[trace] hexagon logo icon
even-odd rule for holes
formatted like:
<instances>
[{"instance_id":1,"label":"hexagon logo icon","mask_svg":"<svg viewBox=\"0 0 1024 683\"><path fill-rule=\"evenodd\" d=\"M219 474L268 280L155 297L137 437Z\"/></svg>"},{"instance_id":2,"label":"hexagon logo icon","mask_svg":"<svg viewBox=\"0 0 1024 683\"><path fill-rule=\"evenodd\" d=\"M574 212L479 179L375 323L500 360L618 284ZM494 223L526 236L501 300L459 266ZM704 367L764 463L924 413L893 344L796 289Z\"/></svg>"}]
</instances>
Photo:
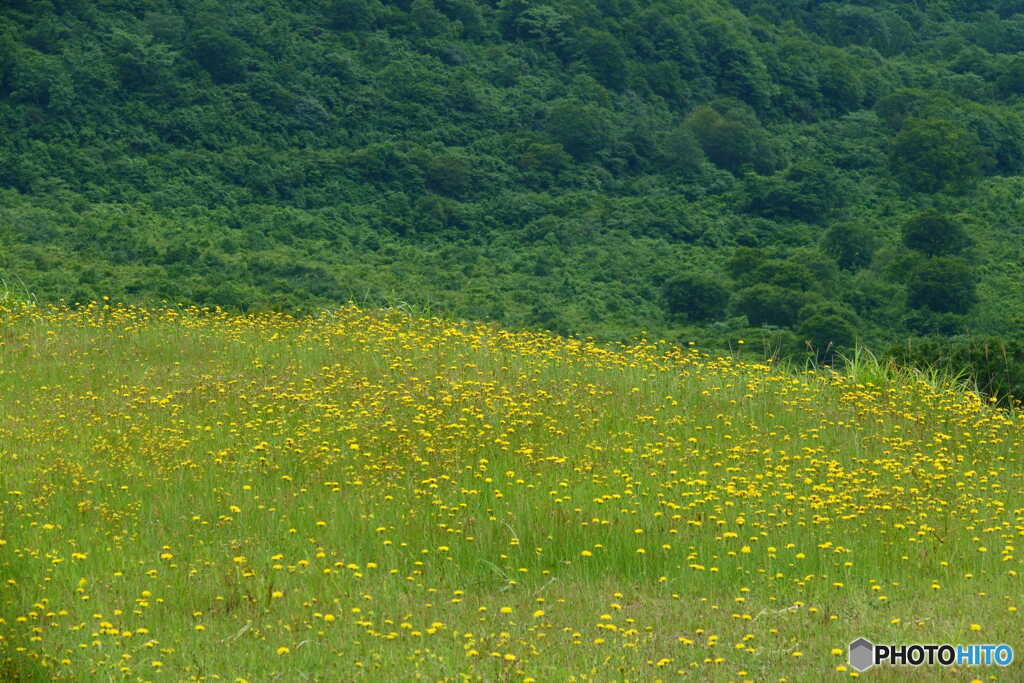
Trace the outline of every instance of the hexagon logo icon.
<instances>
[{"instance_id":1,"label":"hexagon logo icon","mask_svg":"<svg viewBox=\"0 0 1024 683\"><path fill-rule=\"evenodd\" d=\"M874 666L874 645L866 639L862 637L855 640L849 644L848 657L848 661L851 668L858 672L862 672Z\"/></svg>"}]
</instances>

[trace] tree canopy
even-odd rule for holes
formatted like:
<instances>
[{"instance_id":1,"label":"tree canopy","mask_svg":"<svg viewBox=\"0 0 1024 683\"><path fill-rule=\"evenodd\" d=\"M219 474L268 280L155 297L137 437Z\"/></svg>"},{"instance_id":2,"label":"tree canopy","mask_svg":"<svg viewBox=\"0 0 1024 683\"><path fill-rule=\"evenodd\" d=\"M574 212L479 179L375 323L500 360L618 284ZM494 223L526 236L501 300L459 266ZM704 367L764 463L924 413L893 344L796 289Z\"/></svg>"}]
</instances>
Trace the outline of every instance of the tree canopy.
<instances>
[{"instance_id":1,"label":"tree canopy","mask_svg":"<svg viewBox=\"0 0 1024 683\"><path fill-rule=\"evenodd\" d=\"M743 337L771 335L793 353L865 343L878 349L915 334L1017 336L1024 320L1024 261L1020 257L1024 163L1024 34L1015 3L815 3L708 0L651 2L423 0L384 3L373 0L99 3L17 0L0 6L0 281L4 295L73 303L95 298L310 312L352 299L367 305L398 306L618 340L646 333L720 349Z\"/></svg>"}]
</instances>

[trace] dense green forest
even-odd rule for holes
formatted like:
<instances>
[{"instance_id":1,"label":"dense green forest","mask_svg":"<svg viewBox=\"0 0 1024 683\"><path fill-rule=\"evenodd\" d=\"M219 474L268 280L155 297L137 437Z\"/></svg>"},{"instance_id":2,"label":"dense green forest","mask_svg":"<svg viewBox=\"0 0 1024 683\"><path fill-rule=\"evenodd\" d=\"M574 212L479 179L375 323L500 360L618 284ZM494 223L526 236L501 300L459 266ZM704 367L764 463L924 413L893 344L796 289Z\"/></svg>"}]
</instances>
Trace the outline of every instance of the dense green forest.
<instances>
[{"instance_id":1,"label":"dense green forest","mask_svg":"<svg viewBox=\"0 0 1024 683\"><path fill-rule=\"evenodd\" d=\"M172 0L6 0L0 13L0 293L75 303L95 298L312 311L349 300L610 339L647 334L719 349L744 339L748 348L829 357L857 343L904 358L992 365L984 382L1009 391L1016 381L1010 367L1024 368L1024 276L1021 251L1024 229L1024 0L865 0L861 2L678 0L425 0L215 1Z\"/></svg>"}]
</instances>

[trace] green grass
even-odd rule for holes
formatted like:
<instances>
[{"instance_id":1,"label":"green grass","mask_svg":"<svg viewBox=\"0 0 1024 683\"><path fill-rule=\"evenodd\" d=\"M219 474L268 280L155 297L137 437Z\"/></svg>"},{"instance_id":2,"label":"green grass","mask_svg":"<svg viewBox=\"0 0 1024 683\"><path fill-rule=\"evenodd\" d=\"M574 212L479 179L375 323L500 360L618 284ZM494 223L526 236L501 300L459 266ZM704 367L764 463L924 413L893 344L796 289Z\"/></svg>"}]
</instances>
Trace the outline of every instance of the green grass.
<instances>
[{"instance_id":1,"label":"green grass","mask_svg":"<svg viewBox=\"0 0 1024 683\"><path fill-rule=\"evenodd\" d=\"M877 642L1019 642L1021 587L1015 545L1024 531L1020 417L992 407L947 378L908 374L859 357L849 375L752 364L652 342L616 348L471 324L349 307L314 319L93 306L75 311L6 303L0 311L0 660L4 679L387 680L429 679L540 680L811 680L844 676L846 644L860 635ZM1017 677L1014 667L956 670L953 678ZM903 674L923 680L937 674L931 669Z\"/></svg>"}]
</instances>

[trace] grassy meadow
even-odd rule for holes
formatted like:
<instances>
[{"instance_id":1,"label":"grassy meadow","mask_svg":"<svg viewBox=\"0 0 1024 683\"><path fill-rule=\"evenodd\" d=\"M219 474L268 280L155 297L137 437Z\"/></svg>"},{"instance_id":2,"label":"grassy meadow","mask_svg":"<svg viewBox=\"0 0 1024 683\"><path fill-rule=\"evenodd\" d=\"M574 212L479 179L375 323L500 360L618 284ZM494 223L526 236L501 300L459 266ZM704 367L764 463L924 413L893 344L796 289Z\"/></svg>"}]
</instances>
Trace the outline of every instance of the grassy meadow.
<instances>
[{"instance_id":1,"label":"grassy meadow","mask_svg":"<svg viewBox=\"0 0 1024 683\"><path fill-rule=\"evenodd\" d=\"M672 679L813 681L846 678L846 644L860 635L877 642L1006 642L1023 653L1021 561L1015 547L1024 533L1024 419L954 386L860 362L851 375L792 371L653 342L619 347L350 306L312 318L95 305L74 309L7 303L0 306L0 674L3 680L394 680L587 681ZM1020 680L1022 663L1005 668L904 671L911 680Z\"/></svg>"}]
</instances>

